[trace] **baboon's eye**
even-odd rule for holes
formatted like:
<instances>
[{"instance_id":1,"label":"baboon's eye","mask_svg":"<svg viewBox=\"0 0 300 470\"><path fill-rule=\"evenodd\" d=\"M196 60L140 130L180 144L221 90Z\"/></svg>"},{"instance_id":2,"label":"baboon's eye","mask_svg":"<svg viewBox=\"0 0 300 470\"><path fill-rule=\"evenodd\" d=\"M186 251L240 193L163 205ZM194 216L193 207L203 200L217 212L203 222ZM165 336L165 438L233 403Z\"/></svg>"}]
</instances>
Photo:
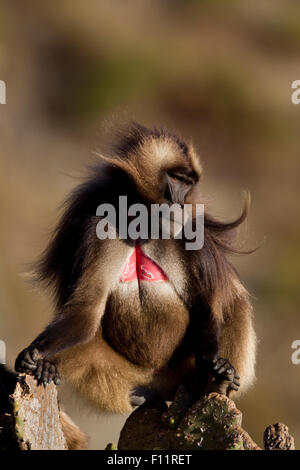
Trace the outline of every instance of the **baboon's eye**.
<instances>
[{"instance_id":1,"label":"baboon's eye","mask_svg":"<svg viewBox=\"0 0 300 470\"><path fill-rule=\"evenodd\" d=\"M186 185L192 185L194 182L192 178L184 174L175 172L168 172L168 174L172 181L176 182L180 182Z\"/></svg>"}]
</instances>

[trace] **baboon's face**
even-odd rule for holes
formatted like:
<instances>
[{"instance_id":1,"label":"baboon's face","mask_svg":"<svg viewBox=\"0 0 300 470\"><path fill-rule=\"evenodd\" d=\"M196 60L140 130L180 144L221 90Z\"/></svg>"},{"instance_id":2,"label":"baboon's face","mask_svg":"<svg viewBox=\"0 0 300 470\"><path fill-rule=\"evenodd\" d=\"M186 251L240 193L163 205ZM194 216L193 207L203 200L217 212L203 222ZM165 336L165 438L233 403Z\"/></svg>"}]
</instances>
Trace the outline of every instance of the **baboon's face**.
<instances>
[{"instance_id":1,"label":"baboon's face","mask_svg":"<svg viewBox=\"0 0 300 470\"><path fill-rule=\"evenodd\" d=\"M135 166L136 174L135 180L137 185L148 200L154 203L161 203L163 202L184 204L187 195L199 180L201 172L201 167L198 159L190 148L186 147L184 152L177 143L170 138L162 137L164 138L152 138L145 141L136 154L131 157L131 163Z\"/></svg>"}]
</instances>

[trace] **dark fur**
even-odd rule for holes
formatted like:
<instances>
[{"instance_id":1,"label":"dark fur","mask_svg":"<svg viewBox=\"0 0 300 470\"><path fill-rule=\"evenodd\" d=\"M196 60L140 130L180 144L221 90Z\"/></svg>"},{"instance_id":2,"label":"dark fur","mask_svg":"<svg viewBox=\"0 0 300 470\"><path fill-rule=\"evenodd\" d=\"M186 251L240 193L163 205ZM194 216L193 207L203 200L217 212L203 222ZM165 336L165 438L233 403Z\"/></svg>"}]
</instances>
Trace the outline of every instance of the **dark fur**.
<instances>
[{"instance_id":1,"label":"dark fur","mask_svg":"<svg viewBox=\"0 0 300 470\"><path fill-rule=\"evenodd\" d=\"M107 165L102 163L92 168L92 174L87 181L74 190L64 205L66 209L63 216L56 229L52 240L37 266L37 280L53 287L58 308L65 304L69 299L84 269L88 269L90 244L89 233L91 218L95 216L96 209L100 203L108 201L117 207L118 195L128 194L133 201L139 199L146 203L141 196L137 194L126 173L117 167ZM226 288L228 274L233 269L225 255L240 252L233 247L232 242L235 237L235 229L247 218L248 206L245 207L241 216L233 222L227 223L215 220L212 216L205 214L205 242L202 250L188 253L193 255L193 272L196 290L200 293L201 298L209 299L216 288ZM130 151L136 152L148 137L159 138L170 137L174 139L185 156L188 155L188 146L172 133L165 130L150 129L135 123L125 136L119 136L119 141L115 148L115 154L125 159Z\"/></svg>"},{"instance_id":2,"label":"dark fur","mask_svg":"<svg viewBox=\"0 0 300 470\"><path fill-rule=\"evenodd\" d=\"M13 393L17 382L17 374L11 370L3 364L0 364L0 413L4 413L9 411L9 395Z\"/></svg>"},{"instance_id":3,"label":"dark fur","mask_svg":"<svg viewBox=\"0 0 300 470\"><path fill-rule=\"evenodd\" d=\"M248 297L226 255L236 251L232 244L235 230L247 216L247 205L240 218L231 223L221 223L206 214L204 247L198 251L185 251L184 240L143 241L144 251L162 267L170 282L156 287L155 293L150 285L128 296L122 286L115 284L118 274L128 255L132 241L111 240L99 241L95 232L97 220L95 216L98 205L107 201L117 206L119 195L128 195L128 204L135 202L162 202L167 193L164 184L166 174L172 172L167 187L172 202L201 202L192 190L200 185L201 167L192 146L165 130L150 130L135 124L117 142L112 153L94 168L91 177L72 193L66 204L65 212L47 249L38 266L38 280L47 284L54 293L57 313L55 319L38 337L27 350L39 360L48 359L58 365L59 370L93 402L102 408L118 411L129 410L128 402L131 389L141 386L148 386L165 399L171 399L179 383L195 373L195 366L205 386L204 362L223 354L245 378L245 384L250 385L253 375L255 341L251 321L251 308ZM24 352L17 358L17 368L24 369ZM184 184L191 179L195 182L191 189ZM179 173L177 180L172 182L173 172Z\"/></svg>"}]
</instances>

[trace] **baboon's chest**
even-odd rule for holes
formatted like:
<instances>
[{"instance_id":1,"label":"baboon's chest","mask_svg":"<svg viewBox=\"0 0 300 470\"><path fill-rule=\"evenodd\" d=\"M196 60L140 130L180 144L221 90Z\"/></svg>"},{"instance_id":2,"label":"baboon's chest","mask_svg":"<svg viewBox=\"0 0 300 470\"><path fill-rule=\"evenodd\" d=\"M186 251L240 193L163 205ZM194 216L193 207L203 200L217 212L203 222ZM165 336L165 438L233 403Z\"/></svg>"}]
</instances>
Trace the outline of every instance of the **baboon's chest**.
<instances>
[{"instance_id":1,"label":"baboon's chest","mask_svg":"<svg viewBox=\"0 0 300 470\"><path fill-rule=\"evenodd\" d=\"M168 359L184 336L189 319L189 314L163 269L159 264L144 253L138 244L130 254L122 270L120 278L115 290L109 297L102 323L104 337L114 348L134 362L141 364L139 365L150 364L156 366Z\"/></svg>"},{"instance_id":2,"label":"baboon's chest","mask_svg":"<svg viewBox=\"0 0 300 470\"><path fill-rule=\"evenodd\" d=\"M159 282L168 281L167 276L159 265L143 252L139 244L136 244L132 252L126 262L121 274L119 281L122 283L135 281L140 282L140 281Z\"/></svg>"}]
</instances>

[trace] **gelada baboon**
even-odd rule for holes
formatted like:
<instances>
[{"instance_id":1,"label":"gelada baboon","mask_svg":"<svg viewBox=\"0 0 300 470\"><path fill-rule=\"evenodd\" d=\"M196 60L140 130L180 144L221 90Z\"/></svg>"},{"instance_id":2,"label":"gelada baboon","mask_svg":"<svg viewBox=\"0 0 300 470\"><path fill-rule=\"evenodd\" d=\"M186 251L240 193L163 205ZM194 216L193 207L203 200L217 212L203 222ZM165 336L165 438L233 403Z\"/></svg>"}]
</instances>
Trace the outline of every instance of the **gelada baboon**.
<instances>
[{"instance_id":1,"label":"gelada baboon","mask_svg":"<svg viewBox=\"0 0 300 470\"><path fill-rule=\"evenodd\" d=\"M59 373L70 382L98 408L114 412L128 412L134 406L156 397L171 401L178 386L183 383L197 394L212 388L227 394L234 395L249 387L254 377L255 349L255 336L252 324L252 313L247 292L226 255L235 251L232 242L234 231L246 217L248 208L247 202L241 216L233 223L221 223L205 212L204 221L204 246L197 250L185 250L185 238L153 239L98 239L95 229L100 218L96 216L97 207L103 203L112 204L118 212L119 196L127 196L128 204L141 203L148 207L152 204L196 204L202 202L199 192L202 171L200 161L192 145L184 142L177 136L165 130L149 129L135 123L119 137L110 154L100 157L90 177L73 192L67 201L64 213L49 245L42 257L37 270L39 280L51 288L55 298L55 318L45 329L16 359L16 370L31 373L42 383L59 382Z\"/></svg>"}]
</instances>

